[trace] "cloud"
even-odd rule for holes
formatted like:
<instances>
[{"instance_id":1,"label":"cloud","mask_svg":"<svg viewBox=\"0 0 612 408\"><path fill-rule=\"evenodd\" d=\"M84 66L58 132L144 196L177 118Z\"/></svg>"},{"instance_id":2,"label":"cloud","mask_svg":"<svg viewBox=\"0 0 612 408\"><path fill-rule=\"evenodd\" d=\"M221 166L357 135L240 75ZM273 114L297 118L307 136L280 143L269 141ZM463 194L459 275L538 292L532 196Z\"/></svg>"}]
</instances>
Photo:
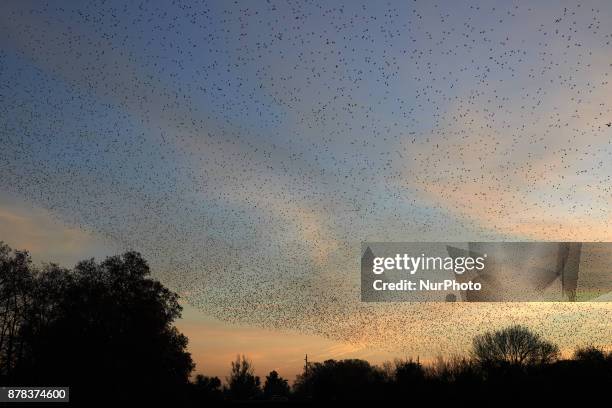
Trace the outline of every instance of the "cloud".
<instances>
[{"instance_id":1,"label":"cloud","mask_svg":"<svg viewBox=\"0 0 612 408\"><path fill-rule=\"evenodd\" d=\"M76 227L64 225L47 211L18 201L5 198L0 195L0 239L10 246L15 249L26 249L31 253L35 261L59 263L64 266L70 267L80 260L92 257L100 257L111 252L112 245L102 239L84 231Z\"/></svg>"},{"instance_id":2,"label":"cloud","mask_svg":"<svg viewBox=\"0 0 612 408\"><path fill-rule=\"evenodd\" d=\"M456 104L441 123L415 143L405 142L399 146L400 151L408 150L414 159L401 165L402 178L398 182L401 187L415 189L421 199L458 217L466 219L503 237L517 239L604 241L612 239L612 227L606 221L612 214L609 198L609 179L605 176L610 148L603 126L594 126L603 111L596 102L603 99L608 90L602 89L590 95L594 102L584 107L567 92L558 91L547 97L542 97L546 106L535 115L524 113L521 107L509 102L503 111L490 111L478 98L468 106ZM519 123L515 123L520 112L527 116Z\"/></svg>"}]
</instances>

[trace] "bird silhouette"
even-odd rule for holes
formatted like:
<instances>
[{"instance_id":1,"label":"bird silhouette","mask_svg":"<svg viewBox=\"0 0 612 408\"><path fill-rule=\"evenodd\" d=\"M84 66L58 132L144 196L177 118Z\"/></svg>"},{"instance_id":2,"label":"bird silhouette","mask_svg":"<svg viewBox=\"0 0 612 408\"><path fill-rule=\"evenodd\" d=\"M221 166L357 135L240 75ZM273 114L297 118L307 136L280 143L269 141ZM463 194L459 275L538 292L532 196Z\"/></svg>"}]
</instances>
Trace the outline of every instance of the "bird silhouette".
<instances>
[{"instance_id":1,"label":"bird silhouette","mask_svg":"<svg viewBox=\"0 0 612 408\"><path fill-rule=\"evenodd\" d=\"M612 310L609 304L364 303L360 302L359 249L360 242L534 240L611 241L612 145L601 124L610 116L611 33L609 27L612 3L584 1L561 7L554 2L352 2L269 2L128 3L122 2L1 2L0 7L0 240L15 236L2 201L7 196L50 214L60 224L121 250L136 249L149 261L156 277L205 314L226 322L318 335L369 348L425 356L456 352L486 324L524 323L545 332L563 348L583 342L610 345ZM58 244L60 252L79 249L80 237ZM22 221L20 233L36 235L35 226Z\"/></svg>"}]
</instances>

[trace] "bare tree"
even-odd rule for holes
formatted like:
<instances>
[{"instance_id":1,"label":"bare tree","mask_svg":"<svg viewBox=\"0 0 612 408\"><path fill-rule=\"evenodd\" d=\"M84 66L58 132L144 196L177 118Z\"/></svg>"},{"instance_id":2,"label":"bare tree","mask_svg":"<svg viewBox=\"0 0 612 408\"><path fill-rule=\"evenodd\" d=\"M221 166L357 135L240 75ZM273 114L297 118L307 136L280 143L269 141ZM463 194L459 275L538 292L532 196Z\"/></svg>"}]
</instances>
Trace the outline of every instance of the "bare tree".
<instances>
[{"instance_id":1,"label":"bare tree","mask_svg":"<svg viewBox=\"0 0 612 408\"><path fill-rule=\"evenodd\" d=\"M524 326L515 325L493 332L488 332L482 335L476 336L473 341L472 355L476 361L482 364L486 364L503 362L515 365L544 364L549 363L558 358L559 354L558 346L543 339L536 333L534 333Z\"/></svg>"}]
</instances>

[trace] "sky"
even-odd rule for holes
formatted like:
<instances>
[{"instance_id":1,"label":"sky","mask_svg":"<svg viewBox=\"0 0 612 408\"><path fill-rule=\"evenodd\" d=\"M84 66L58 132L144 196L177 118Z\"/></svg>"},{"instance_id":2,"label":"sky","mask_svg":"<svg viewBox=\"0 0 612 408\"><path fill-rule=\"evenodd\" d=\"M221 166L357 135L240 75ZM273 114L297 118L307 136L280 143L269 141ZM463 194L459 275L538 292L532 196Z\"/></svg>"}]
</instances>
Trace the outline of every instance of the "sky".
<instances>
[{"instance_id":1,"label":"sky","mask_svg":"<svg viewBox=\"0 0 612 408\"><path fill-rule=\"evenodd\" d=\"M139 250L151 264L154 276L182 296L185 313L178 326L188 335L199 373L224 376L235 353L250 355L260 376L271 367L290 377L299 372L305 352L319 359L355 356L378 362L398 355L428 358L465 352L474 333L512 323L524 323L568 349L588 343L612 347L612 307L608 304L364 304L359 301L359 251L362 241L493 241L549 240L612 241L612 140L610 94L612 5L606 1L563 2L519 1L288 2L50 2L4 1L0 7L0 239L17 248L28 248L37 262L54 261L70 267L80 259L105 256L129 249Z\"/></svg>"}]
</instances>

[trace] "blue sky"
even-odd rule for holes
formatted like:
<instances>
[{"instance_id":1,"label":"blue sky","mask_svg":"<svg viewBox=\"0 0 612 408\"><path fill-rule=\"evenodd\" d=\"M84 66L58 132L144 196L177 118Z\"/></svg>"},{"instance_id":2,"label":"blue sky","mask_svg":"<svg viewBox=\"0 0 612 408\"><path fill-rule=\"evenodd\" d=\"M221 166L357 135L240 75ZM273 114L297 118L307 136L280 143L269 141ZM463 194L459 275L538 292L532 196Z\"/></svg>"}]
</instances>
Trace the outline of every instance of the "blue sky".
<instances>
[{"instance_id":1,"label":"blue sky","mask_svg":"<svg viewBox=\"0 0 612 408\"><path fill-rule=\"evenodd\" d=\"M49 2L7 2L0 4L0 142L1 238L13 246L36 247L39 258L67 263L128 248L139 249L152 264L156 274L202 314L227 322L307 333L371 347L395 347L403 326L372 328L372 314L384 321L401 321L408 312L438 322L435 331L413 322L424 343L446 332L453 311L408 306L372 310L358 303L358 260L361 241L466 240L610 240L612 156L609 72L612 8L608 2L381 2L195 2L191 3ZM497 324L537 316L567 344L610 337L610 326L585 332L610 314L609 306L576 310L569 306L537 314L528 306L518 310L480 306L483 310L464 311L468 332L449 335L449 345L476 331L482 313L498 315ZM580 319L584 330L567 335L568 322ZM58 245L41 246L42 237Z\"/></svg>"}]
</instances>

